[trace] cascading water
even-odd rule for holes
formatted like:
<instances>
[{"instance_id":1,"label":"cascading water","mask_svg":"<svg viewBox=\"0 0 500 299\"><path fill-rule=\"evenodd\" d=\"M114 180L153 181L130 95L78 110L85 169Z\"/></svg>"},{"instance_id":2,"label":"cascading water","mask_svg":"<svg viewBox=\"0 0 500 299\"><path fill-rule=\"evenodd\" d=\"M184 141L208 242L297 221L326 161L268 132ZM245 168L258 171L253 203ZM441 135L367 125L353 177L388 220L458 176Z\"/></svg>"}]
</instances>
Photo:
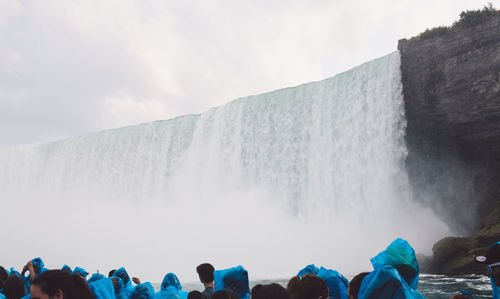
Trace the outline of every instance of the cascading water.
<instances>
[{"instance_id":1,"label":"cascading water","mask_svg":"<svg viewBox=\"0 0 500 299\"><path fill-rule=\"evenodd\" d=\"M65 264L86 266L90 271L111 269L122 265L149 280L160 281L166 272L177 272L181 279L195 280L194 266L208 260L219 268L241 264L248 268L252 277L289 277L304 265L313 262L348 273L371 269L368 260L397 236L405 237L419 250L429 249L432 242L447 232L447 227L427 209L413 202L404 165L406 150L404 141L405 123L401 85L399 52L395 52L326 80L239 99L201 114L116 129L47 144L0 148L0 191L3 225L0 265L20 265L29 258L42 255L50 266L59 267Z\"/></svg>"}]
</instances>

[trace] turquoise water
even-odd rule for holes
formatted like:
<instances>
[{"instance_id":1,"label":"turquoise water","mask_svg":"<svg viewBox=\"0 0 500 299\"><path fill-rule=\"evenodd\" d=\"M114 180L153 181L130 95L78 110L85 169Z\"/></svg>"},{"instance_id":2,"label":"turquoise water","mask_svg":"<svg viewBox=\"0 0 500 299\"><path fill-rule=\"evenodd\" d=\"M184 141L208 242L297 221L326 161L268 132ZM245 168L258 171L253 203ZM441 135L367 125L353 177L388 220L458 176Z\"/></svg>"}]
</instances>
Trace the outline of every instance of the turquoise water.
<instances>
[{"instance_id":1,"label":"turquoise water","mask_svg":"<svg viewBox=\"0 0 500 299\"><path fill-rule=\"evenodd\" d=\"M465 290L473 294L474 298L491 298L491 289L488 277L479 275L453 276L422 274L420 277L418 290L427 298L432 299L446 299L451 297L451 295L460 290ZM275 280L259 280L251 281L250 285L252 287L257 284L266 284L274 282L286 286L288 279L277 279ZM188 291L195 290L201 291L202 287L200 283L184 283L183 288ZM159 288L159 284L155 284L155 288Z\"/></svg>"},{"instance_id":2,"label":"turquoise water","mask_svg":"<svg viewBox=\"0 0 500 299\"><path fill-rule=\"evenodd\" d=\"M421 275L419 283L419 291L424 294L426 298L433 299L449 298L454 293L459 290L465 290L473 294L474 298L491 298L491 288L489 279L487 276L477 275L453 276L453 277L441 275Z\"/></svg>"}]
</instances>

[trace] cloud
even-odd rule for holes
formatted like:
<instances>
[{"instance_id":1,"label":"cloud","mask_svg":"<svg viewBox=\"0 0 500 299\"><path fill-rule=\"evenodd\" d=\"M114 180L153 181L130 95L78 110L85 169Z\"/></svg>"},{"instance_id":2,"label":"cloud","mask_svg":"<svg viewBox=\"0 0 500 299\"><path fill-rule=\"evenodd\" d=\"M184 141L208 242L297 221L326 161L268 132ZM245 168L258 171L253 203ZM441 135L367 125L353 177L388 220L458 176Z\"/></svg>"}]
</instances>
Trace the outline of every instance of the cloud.
<instances>
[{"instance_id":1,"label":"cloud","mask_svg":"<svg viewBox=\"0 0 500 299\"><path fill-rule=\"evenodd\" d=\"M408 0L350 1L237 1L138 1L134 0L84 1L14 1L0 0L0 144L30 143L80 135L99 130L192 113L200 113L213 106L223 104L235 98L326 78L372 59L388 54L396 49L398 39L411 36L433 26L451 24L461 10L483 7L483 1L412 1Z\"/></svg>"}]
</instances>

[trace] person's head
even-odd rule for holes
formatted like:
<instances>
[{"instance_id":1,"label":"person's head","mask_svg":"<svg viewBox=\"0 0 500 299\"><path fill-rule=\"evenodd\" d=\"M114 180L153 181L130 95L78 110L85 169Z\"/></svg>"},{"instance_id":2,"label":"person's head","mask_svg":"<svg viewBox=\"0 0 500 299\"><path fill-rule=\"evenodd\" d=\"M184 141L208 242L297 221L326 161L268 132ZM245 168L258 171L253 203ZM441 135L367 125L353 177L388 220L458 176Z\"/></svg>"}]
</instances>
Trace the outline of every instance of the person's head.
<instances>
[{"instance_id":1,"label":"person's head","mask_svg":"<svg viewBox=\"0 0 500 299\"><path fill-rule=\"evenodd\" d=\"M473 299L473 297L471 293L462 290L454 294L449 298L451 299Z\"/></svg>"},{"instance_id":2,"label":"person's head","mask_svg":"<svg viewBox=\"0 0 500 299\"><path fill-rule=\"evenodd\" d=\"M486 255L487 256L480 256L476 257L476 261L483 264L486 264L488 269L488 274L494 282L496 286L500 286L500 242L496 242L490 246Z\"/></svg>"},{"instance_id":3,"label":"person's head","mask_svg":"<svg viewBox=\"0 0 500 299\"><path fill-rule=\"evenodd\" d=\"M228 290L219 290L212 295L211 299L240 299L240 298L237 294L232 291Z\"/></svg>"},{"instance_id":4,"label":"person's head","mask_svg":"<svg viewBox=\"0 0 500 299\"><path fill-rule=\"evenodd\" d=\"M226 290L230 290L240 297L245 297L250 294L248 274L247 270L240 265L238 266L222 270L218 270L214 271L214 290L217 291L225 289Z\"/></svg>"},{"instance_id":5,"label":"person's head","mask_svg":"<svg viewBox=\"0 0 500 299\"><path fill-rule=\"evenodd\" d=\"M71 274L62 270L50 270L42 273L33 280L31 287L31 299L93 299L94 297L90 289L84 279L77 275Z\"/></svg>"},{"instance_id":6,"label":"person's head","mask_svg":"<svg viewBox=\"0 0 500 299\"><path fill-rule=\"evenodd\" d=\"M75 268L72 273L78 275L83 278L85 279L88 275L89 273L84 269L80 267L75 267Z\"/></svg>"},{"instance_id":7,"label":"person's head","mask_svg":"<svg viewBox=\"0 0 500 299\"><path fill-rule=\"evenodd\" d=\"M199 276L200 281L205 284L206 283L212 283L214 280L214 273L215 269L211 264L207 263L202 263L204 264L200 264L196 269L197 272Z\"/></svg>"},{"instance_id":8,"label":"person's head","mask_svg":"<svg viewBox=\"0 0 500 299\"><path fill-rule=\"evenodd\" d=\"M102 279L107 278L102 274L98 273L94 273L87 281L87 283L91 283Z\"/></svg>"},{"instance_id":9,"label":"person's head","mask_svg":"<svg viewBox=\"0 0 500 299\"><path fill-rule=\"evenodd\" d=\"M114 272L113 276L114 276L118 277L122 279L124 285L127 286L130 282L130 277L125 268L123 267L120 268Z\"/></svg>"},{"instance_id":10,"label":"person's head","mask_svg":"<svg viewBox=\"0 0 500 299\"><path fill-rule=\"evenodd\" d=\"M117 269L112 269L114 270L110 270L108 274L108 277L110 277L114 276L114 274L116 270Z\"/></svg>"},{"instance_id":11,"label":"person's head","mask_svg":"<svg viewBox=\"0 0 500 299\"><path fill-rule=\"evenodd\" d=\"M459 291L451 296L450 299L473 299L473 295L469 292L462 290Z\"/></svg>"},{"instance_id":12,"label":"person's head","mask_svg":"<svg viewBox=\"0 0 500 299\"><path fill-rule=\"evenodd\" d=\"M7 279L5 283L4 288L2 292L5 296L6 298L11 299L17 299L23 297L25 294L24 282L22 278L20 276L14 275L10 275Z\"/></svg>"},{"instance_id":13,"label":"person's head","mask_svg":"<svg viewBox=\"0 0 500 299\"><path fill-rule=\"evenodd\" d=\"M251 298L254 299L290 299L290 295L288 293L285 288L284 288L280 285L276 283L271 283L273 284L269 284L265 285L259 284L253 287L251 291Z\"/></svg>"},{"instance_id":14,"label":"person's head","mask_svg":"<svg viewBox=\"0 0 500 299\"><path fill-rule=\"evenodd\" d=\"M32 259L31 263L32 262L35 273L38 274L41 272L44 266L44 263L40 257L38 257L33 259Z\"/></svg>"},{"instance_id":15,"label":"person's head","mask_svg":"<svg viewBox=\"0 0 500 299\"><path fill-rule=\"evenodd\" d=\"M408 283L414 280L418 274L418 272L411 266L404 264L399 264L393 266L398 272L404 280Z\"/></svg>"},{"instance_id":16,"label":"person's head","mask_svg":"<svg viewBox=\"0 0 500 299\"><path fill-rule=\"evenodd\" d=\"M131 299L153 299L154 297L154 289L151 283L147 282L143 283L136 286L135 287L131 296Z\"/></svg>"},{"instance_id":17,"label":"person's head","mask_svg":"<svg viewBox=\"0 0 500 299\"><path fill-rule=\"evenodd\" d=\"M162 282L161 287L162 290L167 288L168 287L173 287L176 289L181 290L182 288L180 281L174 273L167 273L164 278Z\"/></svg>"},{"instance_id":18,"label":"person's head","mask_svg":"<svg viewBox=\"0 0 500 299\"><path fill-rule=\"evenodd\" d=\"M69 273L72 273L72 270L69 266L65 264L64 266L60 269Z\"/></svg>"},{"instance_id":19,"label":"person's head","mask_svg":"<svg viewBox=\"0 0 500 299\"><path fill-rule=\"evenodd\" d=\"M319 277L315 275L311 274L307 274L299 278L296 276L292 277L288 283L287 290L290 295L291 299L327 299L329 296L329 292L328 287L325 281Z\"/></svg>"},{"instance_id":20,"label":"person's head","mask_svg":"<svg viewBox=\"0 0 500 299\"><path fill-rule=\"evenodd\" d=\"M414 249L411 246L407 241L400 238L397 238L383 251L371 259L374 270L377 270L387 265L394 267L399 267L398 271L410 287L415 290L417 289L420 270ZM410 266L414 270L409 270Z\"/></svg>"},{"instance_id":21,"label":"person's head","mask_svg":"<svg viewBox=\"0 0 500 299\"><path fill-rule=\"evenodd\" d=\"M8 278L9 275L4 267L0 266L0 289L3 289L4 287L5 282Z\"/></svg>"},{"instance_id":22,"label":"person's head","mask_svg":"<svg viewBox=\"0 0 500 299\"><path fill-rule=\"evenodd\" d=\"M232 291L240 297L243 297L245 294L249 293L248 278L245 281L245 277L242 276L247 273L241 273L236 270L235 271L231 271L226 274L223 279L224 288Z\"/></svg>"},{"instance_id":23,"label":"person's head","mask_svg":"<svg viewBox=\"0 0 500 299\"><path fill-rule=\"evenodd\" d=\"M363 280L369 273L370 272L363 272L353 277L353 278L350 282L348 288L348 293L349 299L356 299L358 298L358 294L361 284Z\"/></svg>"},{"instance_id":24,"label":"person's head","mask_svg":"<svg viewBox=\"0 0 500 299\"><path fill-rule=\"evenodd\" d=\"M201 292L194 290L196 291L191 291L188 295L187 299L203 299L203 294Z\"/></svg>"}]
</instances>

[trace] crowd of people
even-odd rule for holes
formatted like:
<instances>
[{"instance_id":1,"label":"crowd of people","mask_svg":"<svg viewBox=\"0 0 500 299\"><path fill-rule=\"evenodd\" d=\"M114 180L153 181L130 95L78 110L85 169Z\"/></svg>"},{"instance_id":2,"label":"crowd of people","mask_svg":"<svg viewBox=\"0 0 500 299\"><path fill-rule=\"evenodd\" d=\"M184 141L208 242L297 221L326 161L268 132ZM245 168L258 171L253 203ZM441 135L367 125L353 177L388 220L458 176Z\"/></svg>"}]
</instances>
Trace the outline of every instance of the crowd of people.
<instances>
[{"instance_id":1,"label":"crowd of people","mask_svg":"<svg viewBox=\"0 0 500 299\"><path fill-rule=\"evenodd\" d=\"M309 264L288 281L286 288L276 283L255 285L250 291L247 271L241 266L217 271L210 263L204 263L195 268L204 288L203 292L196 291L188 292L183 290L180 281L174 273L167 273L162 281L160 290L156 292L150 282L143 282L137 277L130 277L125 268L111 270L107 276L95 272L87 279L89 274L85 269L78 267L72 269L65 264L60 270L47 270L41 258L30 260L23 268L21 273L12 268L8 270L0 266L0 298L15 299L23 298L44 299L102 299L177 299L315 299L420 298L425 298L417 289L420 271L414 250L405 240L398 238L371 260L373 271L360 273L349 281L337 271ZM475 258L479 262L485 264L490 276L493 298L500 298L500 242L492 244L487 255ZM458 291L451 299L469 299L474 297L466 291Z\"/></svg>"}]
</instances>

